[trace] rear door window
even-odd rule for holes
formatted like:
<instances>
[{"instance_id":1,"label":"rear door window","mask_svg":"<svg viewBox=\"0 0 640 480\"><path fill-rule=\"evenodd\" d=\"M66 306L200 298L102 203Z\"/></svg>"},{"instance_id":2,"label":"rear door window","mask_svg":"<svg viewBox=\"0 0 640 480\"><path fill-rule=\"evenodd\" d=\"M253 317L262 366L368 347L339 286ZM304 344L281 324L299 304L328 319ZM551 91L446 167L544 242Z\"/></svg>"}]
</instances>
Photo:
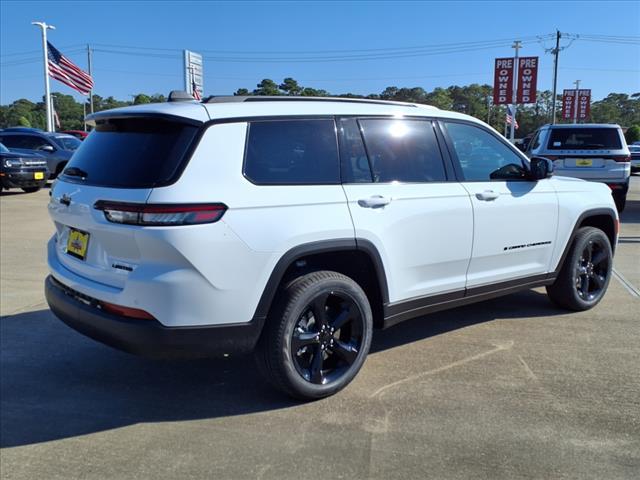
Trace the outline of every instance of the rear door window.
<instances>
[{"instance_id":1,"label":"rear door window","mask_svg":"<svg viewBox=\"0 0 640 480\"><path fill-rule=\"evenodd\" d=\"M548 148L554 150L569 150L574 149L595 150L600 149L613 150L622 148L619 132L616 128L552 128Z\"/></svg>"},{"instance_id":2,"label":"rear door window","mask_svg":"<svg viewBox=\"0 0 640 480\"><path fill-rule=\"evenodd\" d=\"M196 126L153 118L99 119L94 130L75 152L66 169L75 167L86 173L83 183L91 185L121 188L147 188L168 184L175 180L197 132ZM78 181L80 177L62 174L65 180Z\"/></svg>"},{"instance_id":3,"label":"rear door window","mask_svg":"<svg viewBox=\"0 0 640 480\"><path fill-rule=\"evenodd\" d=\"M427 120L383 119L359 119L373 176L373 182L438 182L447 181L444 166L432 122Z\"/></svg>"},{"instance_id":4,"label":"rear door window","mask_svg":"<svg viewBox=\"0 0 640 480\"><path fill-rule=\"evenodd\" d=\"M251 182L261 185L289 185L340 184L340 171L335 123L333 119L303 119L299 120L250 121L244 167L244 174Z\"/></svg>"}]
</instances>

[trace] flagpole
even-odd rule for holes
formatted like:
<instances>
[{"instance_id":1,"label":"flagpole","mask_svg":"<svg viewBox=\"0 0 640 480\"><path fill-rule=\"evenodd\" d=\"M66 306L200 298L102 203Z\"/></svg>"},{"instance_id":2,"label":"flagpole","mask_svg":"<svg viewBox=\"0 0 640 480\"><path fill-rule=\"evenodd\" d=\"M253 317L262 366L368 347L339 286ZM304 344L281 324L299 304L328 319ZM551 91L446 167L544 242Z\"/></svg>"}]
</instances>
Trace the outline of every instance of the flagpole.
<instances>
[{"instance_id":1,"label":"flagpole","mask_svg":"<svg viewBox=\"0 0 640 480\"><path fill-rule=\"evenodd\" d=\"M42 32L43 55L44 67L45 91L45 100L47 123L47 132L53 132L53 121L51 108L50 91L48 64L47 32L47 29L55 29L55 27L44 22L37 22L33 21L31 25L36 25L40 27Z\"/></svg>"},{"instance_id":2,"label":"flagpole","mask_svg":"<svg viewBox=\"0 0 640 480\"><path fill-rule=\"evenodd\" d=\"M93 78L92 71L92 57L90 48L88 44L87 44L88 66L88 72L89 76ZM90 113L92 114L94 113L93 98L93 89L92 87L89 93L90 97Z\"/></svg>"}]
</instances>

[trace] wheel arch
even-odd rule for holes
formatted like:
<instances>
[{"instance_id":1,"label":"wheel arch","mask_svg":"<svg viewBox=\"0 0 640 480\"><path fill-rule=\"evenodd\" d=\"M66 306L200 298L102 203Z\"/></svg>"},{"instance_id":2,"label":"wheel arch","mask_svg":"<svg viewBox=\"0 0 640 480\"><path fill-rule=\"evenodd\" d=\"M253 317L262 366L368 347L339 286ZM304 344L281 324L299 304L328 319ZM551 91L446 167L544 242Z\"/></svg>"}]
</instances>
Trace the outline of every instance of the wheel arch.
<instances>
[{"instance_id":1,"label":"wheel arch","mask_svg":"<svg viewBox=\"0 0 640 480\"><path fill-rule=\"evenodd\" d=\"M558 274L564 262L575 239L577 233L580 228L589 226L597 228L603 231L609 239L613 253L615 250L618 231L618 218L615 211L610 208L600 208L585 211L579 216L574 225L573 229L565 246L562 254L556 267L555 274Z\"/></svg>"},{"instance_id":2,"label":"wheel arch","mask_svg":"<svg viewBox=\"0 0 640 480\"><path fill-rule=\"evenodd\" d=\"M383 305L389 301L387 281L381 257L376 247L367 240L354 238L318 241L296 246L283 254L274 267L261 296L253 318L265 319L270 311L279 289L293 279L303 274L318 270L332 270L343 274L351 278L358 283L365 292L370 302L376 327L381 327L383 322Z\"/></svg>"}]
</instances>

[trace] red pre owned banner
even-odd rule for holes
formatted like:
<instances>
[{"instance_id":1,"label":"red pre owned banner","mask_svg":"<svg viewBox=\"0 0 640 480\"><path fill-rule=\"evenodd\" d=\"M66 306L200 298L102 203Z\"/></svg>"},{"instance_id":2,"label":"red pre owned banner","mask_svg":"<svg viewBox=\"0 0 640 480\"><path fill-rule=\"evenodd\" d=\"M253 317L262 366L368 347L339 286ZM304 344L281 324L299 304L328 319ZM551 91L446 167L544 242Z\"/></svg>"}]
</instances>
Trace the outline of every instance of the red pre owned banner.
<instances>
[{"instance_id":1,"label":"red pre owned banner","mask_svg":"<svg viewBox=\"0 0 640 480\"><path fill-rule=\"evenodd\" d=\"M590 117L590 101L591 93L590 89L582 89L578 90L572 89L565 89L563 92L563 97L562 118L565 120L571 120L575 118L579 121L587 121Z\"/></svg>"},{"instance_id":2,"label":"red pre owned banner","mask_svg":"<svg viewBox=\"0 0 640 480\"><path fill-rule=\"evenodd\" d=\"M587 121L590 117L590 107L591 89L582 89L578 91L578 102L577 117L578 121Z\"/></svg>"},{"instance_id":3,"label":"red pre owned banner","mask_svg":"<svg viewBox=\"0 0 640 480\"><path fill-rule=\"evenodd\" d=\"M519 104L536 103L537 74L538 70L538 57L520 57L518 63L518 68L517 103Z\"/></svg>"},{"instance_id":4,"label":"red pre owned banner","mask_svg":"<svg viewBox=\"0 0 640 480\"><path fill-rule=\"evenodd\" d=\"M562 118L565 120L569 120L573 119L575 103L575 98L576 90L569 90L565 89L563 92L562 107Z\"/></svg>"},{"instance_id":5,"label":"red pre owned banner","mask_svg":"<svg viewBox=\"0 0 640 480\"><path fill-rule=\"evenodd\" d=\"M508 104L512 103L513 87L514 58L497 58L495 61L493 100L494 105L504 104Z\"/></svg>"}]
</instances>

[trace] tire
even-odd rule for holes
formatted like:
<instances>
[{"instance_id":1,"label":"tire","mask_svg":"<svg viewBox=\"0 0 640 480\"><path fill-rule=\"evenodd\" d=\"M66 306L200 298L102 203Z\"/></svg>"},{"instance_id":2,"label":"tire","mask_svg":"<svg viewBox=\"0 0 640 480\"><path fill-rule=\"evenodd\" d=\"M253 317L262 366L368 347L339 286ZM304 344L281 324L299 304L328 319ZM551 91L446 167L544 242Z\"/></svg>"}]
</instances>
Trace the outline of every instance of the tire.
<instances>
[{"instance_id":1,"label":"tire","mask_svg":"<svg viewBox=\"0 0 640 480\"><path fill-rule=\"evenodd\" d=\"M593 227L584 227L579 229L568 254L557 278L553 284L546 287L549 298L557 305L563 308L576 311L583 311L593 308L603 298L611 278L613 261L612 249L607 235L601 230Z\"/></svg>"},{"instance_id":2,"label":"tire","mask_svg":"<svg viewBox=\"0 0 640 480\"><path fill-rule=\"evenodd\" d=\"M259 369L271 384L291 397L306 400L315 400L335 394L351 382L362 366L370 348L372 333L372 313L366 294L354 280L339 273L331 271L317 271L300 276L284 287L277 297L275 305L269 315L256 352Z\"/></svg>"},{"instance_id":3,"label":"tire","mask_svg":"<svg viewBox=\"0 0 640 480\"><path fill-rule=\"evenodd\" d=\"M29 187L25 188L22 188L23 191L27 193L33 193L38 191L42 188L40 187Z\"/></svg>"},{"instance_id":4,"label":"tire","mask_svg":"<svg viewBox=\"0 0 640 480\"><path fill-rule=\"evenodd\" d=\"M613 196L614 201L618 212L621 213L624 211L626 204L626 193L622 194L614 193Z\"/></svg>"}]
</instances>

